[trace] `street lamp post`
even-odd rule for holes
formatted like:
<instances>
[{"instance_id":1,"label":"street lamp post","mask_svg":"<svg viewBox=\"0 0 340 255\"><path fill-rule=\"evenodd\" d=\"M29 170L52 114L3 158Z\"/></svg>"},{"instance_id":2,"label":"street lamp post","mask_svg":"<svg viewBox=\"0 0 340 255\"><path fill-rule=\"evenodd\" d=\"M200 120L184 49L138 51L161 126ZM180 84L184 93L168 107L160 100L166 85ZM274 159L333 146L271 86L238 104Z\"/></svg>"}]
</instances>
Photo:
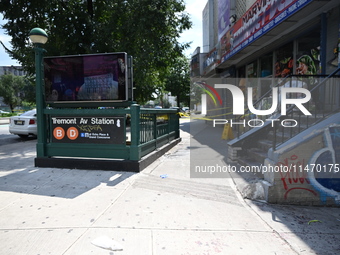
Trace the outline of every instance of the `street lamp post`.
<instances>
[{"instance_id":1,"label":"street lamp post","mask_svg":"<svg viewBox=\"0 0 340 255\"><path fill-rule=\"evenodd\" d=\"M30 31L29 36L30 39L34 45L35 55L36 84L36 98L37 120L37 158L45 156L46 130L46 122L44 117L45 101L43 97L43 88L44 84L43 79L43 71L42 64L43 54L45 50L41 47L47 42L48 38L46 33L43 29L39 28L35 28Z\"/></svg>"}]
</instances>

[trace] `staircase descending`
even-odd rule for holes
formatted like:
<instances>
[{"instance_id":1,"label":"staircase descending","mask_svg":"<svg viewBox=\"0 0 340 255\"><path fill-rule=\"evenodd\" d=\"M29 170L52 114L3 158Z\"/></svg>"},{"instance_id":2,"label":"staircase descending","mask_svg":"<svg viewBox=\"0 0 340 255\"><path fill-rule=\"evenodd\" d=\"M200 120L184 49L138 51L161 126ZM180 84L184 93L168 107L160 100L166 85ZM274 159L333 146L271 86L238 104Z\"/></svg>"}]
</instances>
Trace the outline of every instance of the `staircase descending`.
<instances>
[{"instance_id":1,"label":"staircase descending","mask_svg":"<svg viewBox=\"0 0 340 255\"><path fill-rule=\"evenodd\" d=\"M245 147L242 153L239 158L238 162L242 165L247 165L252 166L256 165L259 166L264 163L264 160L268 157L268 153L269 149L273 148L275 144L277 145L289 140L304 130L318 122L314 121L312 125L309 119L304 116L297 114L293 114L295 115L289 117L289 119L295 119L298 123L296 127L283 127L280 125L274 128L269 128L261 134L256 135L251 138L252 140L251 145ZM324 119L320 115L318 119ZM291 122L292 125L295 125L296 123Z\"/></svg>"},{"instance_id":2,"label":"staircase descending","mask_svg":"<svg viewBox=\"0 0 340 255\"><path fill-rule=\"evenodd\" d=\"M278 87L289 82L293 85L293 79L303 80L308 82L314 80L314 86L308 85L308 89L312 95L312 101L304 105L310 111L312 115L305 115L295 107L291 106L287 111L286 117L279 114L272 116L256 116L264 120L270 118L279 119L280 121L271 122L259 127L252 128L244 127L242 131L238 126L235 132L237 137L228 143L230 149L237 148L237 160L240 165L260 166L267 157L269 148L275 151L277 147L313 125L324 120L333 114L340 111L340 79L336 74L340 71L340 67L331 74L327 76L301 76L293 75L286 78L280 83L277 84ZM268 100L270 92L270 90L254 103L255 109L261 109L264 100ZM255 117L249 110L241 119L247 122ZM291 125L295 127L285 127L281 125L281 120L286 120L285 126ZM235 119L235 121L240 121L240 119Z\"/></svg>"}]
</instances>

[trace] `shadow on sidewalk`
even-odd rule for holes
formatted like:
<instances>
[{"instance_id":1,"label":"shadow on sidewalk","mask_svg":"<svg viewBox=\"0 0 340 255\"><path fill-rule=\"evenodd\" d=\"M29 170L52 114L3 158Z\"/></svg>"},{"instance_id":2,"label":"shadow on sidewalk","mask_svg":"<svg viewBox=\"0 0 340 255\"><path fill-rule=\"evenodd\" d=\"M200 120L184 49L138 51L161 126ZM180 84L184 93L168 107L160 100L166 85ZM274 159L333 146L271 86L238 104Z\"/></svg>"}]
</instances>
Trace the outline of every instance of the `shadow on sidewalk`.
<instances>
[{"instance_id":1,"label":"shadow on sidewalk","mask_svg":"<svg viewBox=\"0 0 340 255\"><path fill-rule=\"evenodd\" d=\"M42 168L36 168L32 166L20 170L17 170L13 173L0 177L0 191L5 191L38 195L44 196L65 198L72 199L81 195L91 190L104 183L106 186L115 187L119 186L119 184L128 178L129 178L135 173L127 172L99 171L85 170L78 170Z\"/></svg>"},{"instance_id":2,"label":"shadow on sidewalk","mask_svg":"<svg viewBox=\"0 0 340 255\"><path fill-rule=\"evenodd\" d=\"M119 187L123 181L134 175L134 173L128 172L123 172L90 170L86 170L50 168L40 168L34 167L34 159L36 155L36 140L27 139L23 147L22 142L9 144L0 153L1 162L0 167L0 191L31 194L54 197L70 198L74 198L93 189L102 184L112 187Z\"/></svg>"},{"instance_id":3,"label":"shadow on sidewalk","mask_svg":"<svg viewBox=\"0 0 340 255\"><path fill-rule=\"evenodd\" d=\"M228 163L227 159L228 157L228 144L229 140L222 139L223 127L219 125L215 127L203 120L191 120L190 123L185 123L182 128L182 130L190 130L190 165L191 177L196 178L233 178L244 179L244 181L249 182L260 177L253 174L240 174L239 171L240 166L235 163Z\"/></svg>"},{"instance_id":4,"label":"shadow on sidewalk","mask_svg":"<svg viewBox=\"0 0 340 255\"><path fill-rule=\"evenodd\" d=\"M338 208L289 205L268 204L263 201L261 202L250 200L245 200L251 209L264 221L283 239L287 241L296 252L298 254L340 254L340 209ZM190 130L191 138L191 143L190 147L191 151L191 164L206 162L207 164L218 163L227 165L227 145L228 141L222 139L223 128L215 128L200 120L195 120L188 123L183 124L182 129L186 131ZM242 189L253 184L252 182L262 176L249 173L236 173L217 175L202 175L202 178L232 178L242 196ZM238 169L241 167L236 164L232 164Z\"/></svg>"},{"instance_id":5,"label":"shadow on sidewalk","mask_svg":"<svg viewBox=\"0 0 340 255\"><path fill-rule=\"evenodd\" d=\"M256 213L277 233L299 254L310 254L327 255L340 254L340 209L332 207L321 207L305 206L291 205L269 204L253 201L247 202Z\"/></svg>"},{"instance_id":6,"label":"shadow on sidewalk","mask_svg":"<svg viewBox=\"0 0 340 255\"><path fill-rule=\"evenodd\" d=\"M190 149L194 150L208 148L213 151L212 156L222 158L226 163L227 155L227 145L228 141L222 139L223 128L219 127L214 127L208 124L203 120L192 120L189 122L183 123L181 127L182 130L191 133L190 145ZM197 152L193 151L191 152L194 154Z\"/></svg>"}]
</instances>

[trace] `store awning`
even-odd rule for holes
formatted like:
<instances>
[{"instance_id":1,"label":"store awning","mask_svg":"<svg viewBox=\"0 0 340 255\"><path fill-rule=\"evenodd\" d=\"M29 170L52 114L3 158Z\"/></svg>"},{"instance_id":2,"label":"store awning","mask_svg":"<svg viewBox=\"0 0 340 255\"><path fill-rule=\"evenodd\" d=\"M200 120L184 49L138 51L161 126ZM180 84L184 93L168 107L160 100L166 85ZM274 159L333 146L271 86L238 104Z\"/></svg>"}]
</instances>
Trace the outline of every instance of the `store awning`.
<instances>
[{"instance_id":1,"label":"store awning","mask_svg":"<svg viewBox=\"0 0 340 255\"><path fill-rule=\"evenodd\" d=\"M223 63L219 64L216 68L222 70L226 69L232 66L236 66L243 65L272 50L278 47L312 27L320 22L320 15L327 12L333 8L340 5L339 4L338 0L314 0L297 12L292 15L282 22L261 36L233 55L226 59ZM219 73L218 69L215 73Z\"/></svg>"}]
</instances>

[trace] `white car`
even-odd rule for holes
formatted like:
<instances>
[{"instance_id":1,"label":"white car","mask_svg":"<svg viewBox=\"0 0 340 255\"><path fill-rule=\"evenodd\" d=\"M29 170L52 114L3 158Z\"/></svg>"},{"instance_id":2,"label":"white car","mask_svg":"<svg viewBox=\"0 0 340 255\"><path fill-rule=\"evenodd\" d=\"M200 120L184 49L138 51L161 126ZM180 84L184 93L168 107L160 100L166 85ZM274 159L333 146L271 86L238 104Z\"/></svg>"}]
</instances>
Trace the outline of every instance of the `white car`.
<instances>
[{"instance_id":1,"label":"white car","mask_svg":"<svg viewBox=\"0 0 340 255\"><path fill-rule=\"evenodd\" d=\"M1 111L0 109L0 114L8 114L10 113L2 110Z\"/></svg>"},{"instance_id":2,"label":"white car","mask_svg":"<svg viewBox=\"0 0 340 255\"><path fill-rule=\"evenodd\" d=\"M37 134L37 124L36 113L36 109L35 109L28 111L18 116L14 116L10 117L10 119L9 132L12 134L17 135L23 138L27 137L30 135L36 136Z\"/></svg>"}]
</instances>

